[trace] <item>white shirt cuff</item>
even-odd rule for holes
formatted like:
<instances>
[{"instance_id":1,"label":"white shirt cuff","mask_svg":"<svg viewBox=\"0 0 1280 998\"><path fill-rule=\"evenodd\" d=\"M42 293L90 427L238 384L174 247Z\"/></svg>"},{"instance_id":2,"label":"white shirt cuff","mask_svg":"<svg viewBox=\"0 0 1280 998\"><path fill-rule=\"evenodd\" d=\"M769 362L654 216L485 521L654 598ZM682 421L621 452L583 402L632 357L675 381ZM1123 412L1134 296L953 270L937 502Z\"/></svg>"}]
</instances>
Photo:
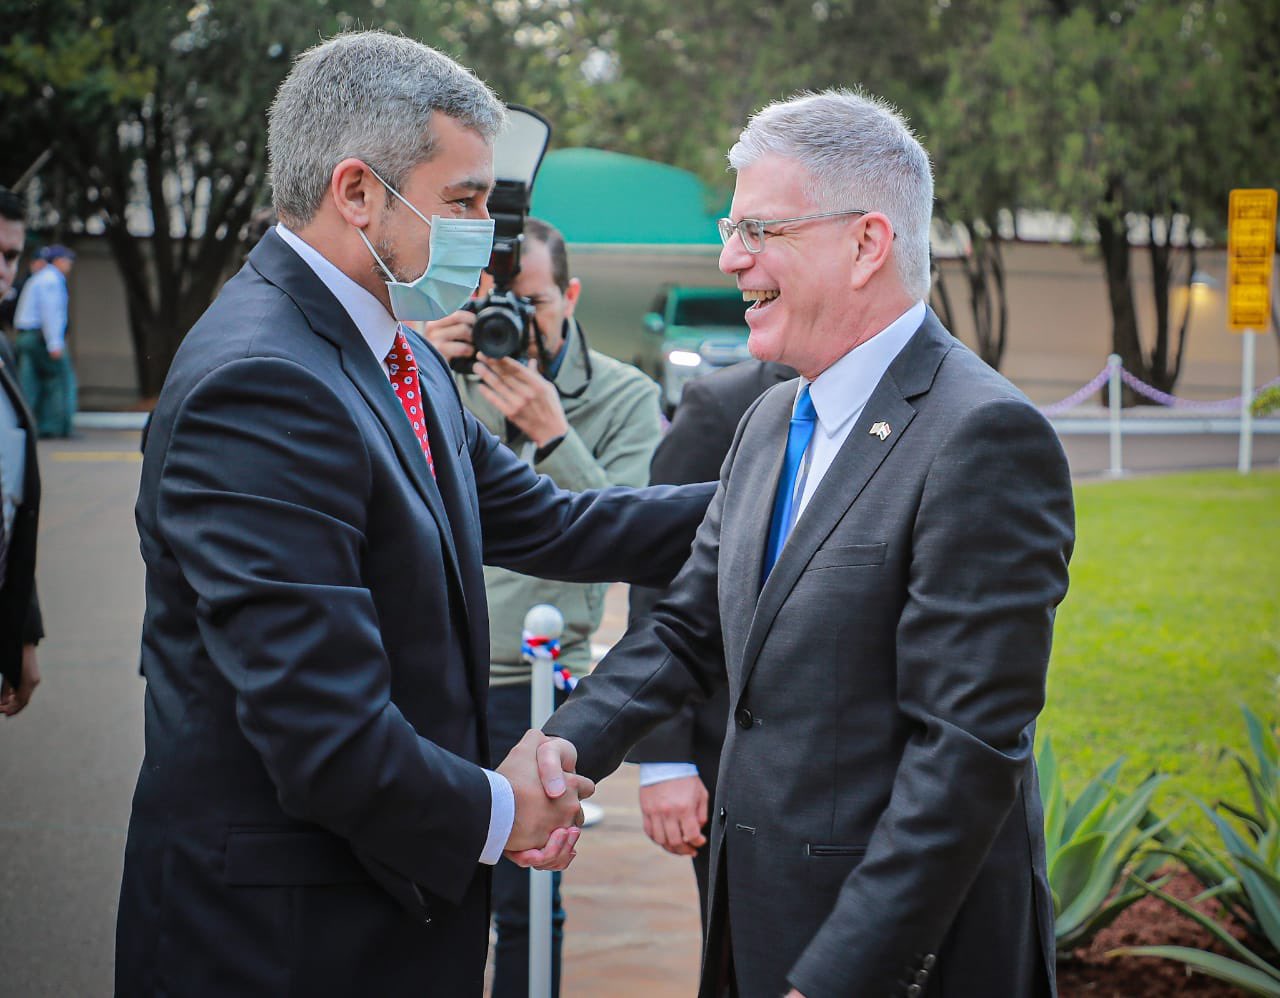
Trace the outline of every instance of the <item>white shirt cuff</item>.
<instances>
[{"instance_id":1,"label":"white shirt cuff","mask_svg":"<svg viewBox=\"0 0 1280 998\"><path fill-rule=\"evenodd\" d=\"M510 836L514 824L515 810L514 792L508 779L495 771L484 770L490 784L492 800L491 814L488 833L484 847L479 859L479 863L492 866L502 857L504 848Z\"/></svg>"},{"instance_id":2,"label":"white shirt cuff","mask_svg":"<svg viewBox=\"0 0 1280 998\"><path fill-rule=\"evenodd\" d=\"M641 787L680 778L699 775L696 765L689 763L666 762L662 763L639 763L639 782Z\"/></svg>"}]
</instances>

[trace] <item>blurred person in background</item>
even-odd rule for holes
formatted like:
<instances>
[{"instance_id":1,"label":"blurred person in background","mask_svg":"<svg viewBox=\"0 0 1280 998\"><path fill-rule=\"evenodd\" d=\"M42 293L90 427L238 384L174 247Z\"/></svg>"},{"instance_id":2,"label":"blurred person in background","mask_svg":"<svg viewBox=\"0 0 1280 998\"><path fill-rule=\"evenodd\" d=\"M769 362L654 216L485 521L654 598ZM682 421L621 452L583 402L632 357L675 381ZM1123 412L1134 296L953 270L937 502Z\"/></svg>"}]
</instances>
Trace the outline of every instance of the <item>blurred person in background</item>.
<instances>
[{"instance_id":1,"label":"blurred person in background","mask_svg":"<svg viewBox=\"0 0 1280 998\"><path fill-rule=\"evenodd\" d=\"M36 549L40 493L35 423L16 380L14 358L4 337L0 334L0 714L11 718L26 706L40 680L35 646L44 634L35 586ZM19 196L0 186L0 299L12 286L25 241L25 205Z\"/></svg>"},{"instance_id":2,"label":"blurred person in background","mask_svg":"<svg viewBox=\"0 0 1280 998\"><path fill-rule=\"evenodd\" d=\"M657 386L638 369L590 349L574 314L583 287L571 274L563 234L541 219L527 218L520 267L512 289L535 307L534 322L524 363L474 364L474 375L454 374L464 405L538 473L547 475L560 487L575 491L618 485L642 486L648 483L650 461L661 435ZM528 609L541 602L556 606L565 618L559 662L577 676L586 674L592 662L590 638L601 622L607 585L552 582L488 566L483 572L490 611L490 683L488 713L491 757L504 758L530 726L530 671L521 654L522 624ZM493 909L497 935L493 998L512 998L528 995L529 872L504 858L494 870ZM473 358L471 332L477 314L464 310L425 326L427 339L450 360ZM564 917L557 873L553 873L553 988L558 995Z\"/></svg>"},{"instance_id":3,"label":"blurred person in background","mask_svg":"<svg viewBox=\"0 0 1280 998\"><path fill-rule=\"evenodd\" d=\"M653 730L630 751L627 761L639 764L639 802L647 836L671 854L691 857L698 889L704 936L706 927L709 851L707 832L709 802L715 797L716 777L728 719L728 690L724 688L703 703L688 706ZM655 453L649 473L653 484L683 484L717 480L741 418L755 400L771 387L796 377L796 371L786 365L752 359L695 379L685 386L671 426ZM630 589L630 623L646 616L662 597L662 590L637 586Z\"/></svg>"},{"instance_id":4,"label":"blurred person in background","mask_svg":"<svg viewBox=\"0 0 1280 998\"><path fill-rule=\"evenodd\" d=\"M65 438L72 436L77 390L74 373L67 350L68 307L69 297L67 281L76 260L75 253L63 245L53 244L40 250L40 259L47 265L29 277L17 302L14 319L16 331L20 382L29 405L35 415L41 437Z\"/></svg>"}]
</instances>

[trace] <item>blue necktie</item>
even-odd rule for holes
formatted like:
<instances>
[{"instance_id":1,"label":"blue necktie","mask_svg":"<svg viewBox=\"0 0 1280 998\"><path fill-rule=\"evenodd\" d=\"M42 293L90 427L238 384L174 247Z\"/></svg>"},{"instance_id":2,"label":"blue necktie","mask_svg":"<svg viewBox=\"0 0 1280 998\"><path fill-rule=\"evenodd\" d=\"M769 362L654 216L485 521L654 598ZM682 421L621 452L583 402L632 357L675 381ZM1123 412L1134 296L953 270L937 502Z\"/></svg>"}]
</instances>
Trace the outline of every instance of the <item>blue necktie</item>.
<instances>
[{"instance_id":1,"label":"blue necktie","mask_svg":"<svg viewBox=\"0 0 1280 998\"><path fill-rule=\"evenodd\" d=\"M790 423L785 455L774 503L764 565L763 579L767 579L780 553L790 531L795 499L794 495L797 478L805 454L812 439L816 423L816 413L807 383L800 389Z\"/></svg>"}]
</instances>

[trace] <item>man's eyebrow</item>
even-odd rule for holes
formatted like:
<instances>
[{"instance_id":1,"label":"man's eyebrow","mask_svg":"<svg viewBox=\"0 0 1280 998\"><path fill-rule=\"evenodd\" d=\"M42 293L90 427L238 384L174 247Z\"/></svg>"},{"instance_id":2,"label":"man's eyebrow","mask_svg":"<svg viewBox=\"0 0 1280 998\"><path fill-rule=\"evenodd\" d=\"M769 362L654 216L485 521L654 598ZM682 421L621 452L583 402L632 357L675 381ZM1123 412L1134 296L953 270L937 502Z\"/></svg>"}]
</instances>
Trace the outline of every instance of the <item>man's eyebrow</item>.
<instances>
[{"instance_id":1,"label":"man's eyebrow","mask_svg":"<svg viewBox=\"0 0 1280 998\"><path fill-rule=\"evenodd\" d=\"M446 191L459 191L488 192L494 183L488 179L474 178L467 178L448 184L445 188Z\"/></svg>"}]
</instances>

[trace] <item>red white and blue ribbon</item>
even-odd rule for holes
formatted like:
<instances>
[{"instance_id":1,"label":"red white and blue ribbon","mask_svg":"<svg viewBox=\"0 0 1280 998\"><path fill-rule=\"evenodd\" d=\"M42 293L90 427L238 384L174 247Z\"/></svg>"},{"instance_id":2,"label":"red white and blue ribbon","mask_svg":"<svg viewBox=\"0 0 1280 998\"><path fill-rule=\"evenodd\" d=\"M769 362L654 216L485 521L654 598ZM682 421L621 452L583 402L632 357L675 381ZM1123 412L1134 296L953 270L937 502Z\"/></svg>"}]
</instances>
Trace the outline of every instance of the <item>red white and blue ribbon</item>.
<instances>
[{"instance_id":1,"label":"red white and blue ribbon","mask_svg":"<svg viewBox=\"0 0 1280 998\"><path fill-rule=\"evenodd\" d=\"M536 635L525 629L522 633L521 658L533 668L538 667L540 663L550 663L552 667L553 680L556 688L564 692L571 692L577 684L577 680L566 666L558 664L560 653L560 640L542 635Z\"/></svg>"}]
</instances>

